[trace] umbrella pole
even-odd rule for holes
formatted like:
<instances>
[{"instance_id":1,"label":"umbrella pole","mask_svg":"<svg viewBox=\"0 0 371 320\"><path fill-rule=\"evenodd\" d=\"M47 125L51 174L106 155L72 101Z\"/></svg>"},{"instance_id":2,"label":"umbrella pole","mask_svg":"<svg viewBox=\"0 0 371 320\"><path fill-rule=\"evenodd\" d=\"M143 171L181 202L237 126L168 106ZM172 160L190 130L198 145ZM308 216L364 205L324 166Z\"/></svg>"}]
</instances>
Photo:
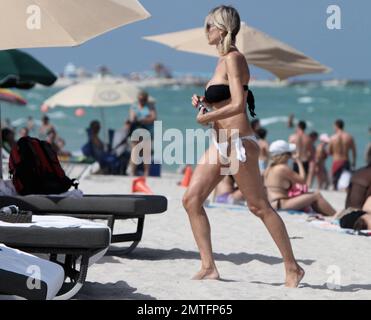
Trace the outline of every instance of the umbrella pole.
<instances>
[{"instance_id":1,"label":"umbrella pole","mask_svg":"<svg viewBox=\"0 0 371 320\"><path fill-rule=\"evenodd\" d=\"M105 121L105 115L104 110L101 106L100 110L102 123L103 137L103 139L104 143L108 143L107 138L106 126Z\"/></svg>"}]
</instances>

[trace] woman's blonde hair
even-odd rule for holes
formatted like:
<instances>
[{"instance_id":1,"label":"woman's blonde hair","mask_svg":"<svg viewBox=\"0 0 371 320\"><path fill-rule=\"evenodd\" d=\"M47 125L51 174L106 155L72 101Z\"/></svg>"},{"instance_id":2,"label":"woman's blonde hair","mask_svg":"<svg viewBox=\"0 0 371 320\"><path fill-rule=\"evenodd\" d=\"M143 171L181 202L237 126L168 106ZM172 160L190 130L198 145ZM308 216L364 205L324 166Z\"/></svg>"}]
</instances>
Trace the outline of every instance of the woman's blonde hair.
<instances>
[{"instance_id":1,"label":"woman's blonde hair","mask_svg":"<svg viewBox=\"0 0 371 320\"><path fill-rule=\"evenodd\" d=\"M270 160L269 167L272 167L277 165L286 163L289 159L290 159L291 155L290 153L282 153L284 154L274 155L276 156L271 156Z\"/></svg>"},{"instance_id":2,"label":"woman's blonde hair","mask_svg":"<svg viewBox=\"0 0 371 320\"><path fill-rule=\"evenodd\" d=\"M212 9L208 15L205 20L205 33L208 33L208 24L213 24L219 29L225 32L225 36L221 40L220 44L218 46L219 54L224 55L229 52L232 45L235 44L236 37L240 29L241 22L240 17L238 11L234 7L230 6L226 6L222 5Z\"/></svg>"}]
</instances>

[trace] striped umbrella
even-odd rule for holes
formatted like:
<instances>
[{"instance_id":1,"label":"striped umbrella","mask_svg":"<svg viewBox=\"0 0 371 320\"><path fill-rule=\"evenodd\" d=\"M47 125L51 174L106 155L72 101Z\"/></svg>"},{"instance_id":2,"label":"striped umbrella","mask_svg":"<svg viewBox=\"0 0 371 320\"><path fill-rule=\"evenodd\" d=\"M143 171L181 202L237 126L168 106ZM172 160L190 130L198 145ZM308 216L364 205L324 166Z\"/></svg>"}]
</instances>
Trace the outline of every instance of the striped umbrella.
<instances>
[{"instance_id":1,"label":"striped umbrella","mask_svg":"<svg viewBox=\"0 0 371 320\"><path fill-rule=\"evenodd\" d=\"M0 88L0 100L3 101L13 104L18 105L26 105L27 103L27 101L20 95L8 89L4 89Z\"/></svg>"}]
</instances>

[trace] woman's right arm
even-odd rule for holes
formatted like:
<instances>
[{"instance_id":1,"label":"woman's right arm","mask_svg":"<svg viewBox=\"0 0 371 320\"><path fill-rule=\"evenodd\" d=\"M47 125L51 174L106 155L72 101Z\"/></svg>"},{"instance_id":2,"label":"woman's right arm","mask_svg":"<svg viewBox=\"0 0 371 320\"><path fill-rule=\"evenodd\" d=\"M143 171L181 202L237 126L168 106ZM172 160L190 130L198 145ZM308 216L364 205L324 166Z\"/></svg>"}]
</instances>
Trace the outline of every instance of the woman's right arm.
<instances>
[{"instance_id":1,"label":"woman's right arm","mask_svg":"<svg viewBox=\"0 0 371 320\"><path fill-rule=\"evenodd\" d=\"M211 107L211 103L210 105L206 100L204 96L199 96L195 94L192 97L192 105L196 108L198 104L199 100L201 100L201 101L205 106L210 107Z\"/></svg>"},{"instance_id":2,"label":"woman's right arm","mask_svg":"<svg viewBox=\"0 0 371 320\"><path fill-rule=\"evenodd\" d=\"M291 168L287 167L285 174L286 177L294 184L298 183L299 184L305 184L306 182L305 175L305 171L302 162L298 159L295 160L298 166L299 170L299 174L292 170Z\"/></svg>"}]
</instances>

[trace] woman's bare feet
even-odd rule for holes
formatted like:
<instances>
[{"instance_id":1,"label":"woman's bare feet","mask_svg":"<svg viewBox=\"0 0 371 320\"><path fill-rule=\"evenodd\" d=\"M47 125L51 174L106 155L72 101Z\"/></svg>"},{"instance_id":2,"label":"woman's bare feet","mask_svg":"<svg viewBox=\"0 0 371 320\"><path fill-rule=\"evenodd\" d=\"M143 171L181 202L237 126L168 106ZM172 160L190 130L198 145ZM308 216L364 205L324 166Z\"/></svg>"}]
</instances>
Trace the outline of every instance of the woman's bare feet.
<instances>
[{"instance_id":1,"label":"woman's bare feet","mask_svg":"<svg viewBox=\"0 0 371 320\"><path fill-rule=\"evenodd\" d=\"M305 274L305 272L298 264L297 267L293 269L289 270L286 271L286 277L285 286L289 288L297 288L300 282L303 278Z\"/></svg>"},{"instance_id":2,"label":"woman's bare feet","mask_svg":"<svg viewBox=\"0 0 371 320\"><path fill-rule=\"evenodd\" d=\"M220 276L216 268L201 268L201 270L191 279L194 280L219 280L220 278Z\"/></svg>"}]
</instances>

